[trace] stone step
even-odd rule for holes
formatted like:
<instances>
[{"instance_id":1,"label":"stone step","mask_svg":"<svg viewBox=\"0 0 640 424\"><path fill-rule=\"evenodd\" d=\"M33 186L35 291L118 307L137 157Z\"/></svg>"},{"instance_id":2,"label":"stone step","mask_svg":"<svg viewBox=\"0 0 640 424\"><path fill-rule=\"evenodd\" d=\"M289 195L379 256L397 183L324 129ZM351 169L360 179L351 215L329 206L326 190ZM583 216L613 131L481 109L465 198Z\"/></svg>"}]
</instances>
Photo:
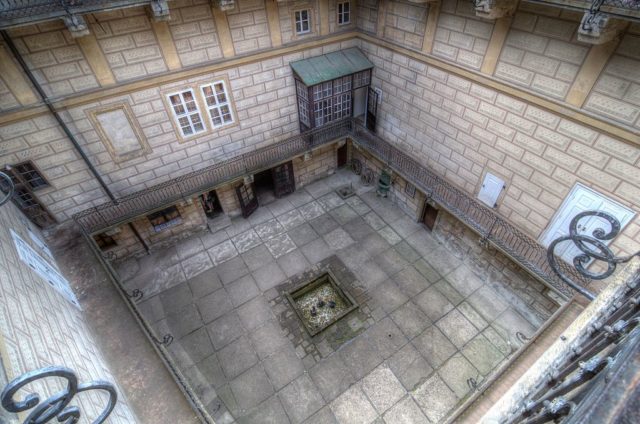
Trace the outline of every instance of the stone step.
<instances>
[{"instance_id":1,"label":"stone step","mask_svg":"<svg viewBox=\"0 0 640 424\"><path fill-rule=\"evenodd\" d=\"M478 423L485 414L502 396L560 336L563 332L577 317L585 308L573 299L549 326L522 352L499 378L468 405L464 405L458 413L450 418L448 422L463 423Z\"/></svg>"}]
</instances>

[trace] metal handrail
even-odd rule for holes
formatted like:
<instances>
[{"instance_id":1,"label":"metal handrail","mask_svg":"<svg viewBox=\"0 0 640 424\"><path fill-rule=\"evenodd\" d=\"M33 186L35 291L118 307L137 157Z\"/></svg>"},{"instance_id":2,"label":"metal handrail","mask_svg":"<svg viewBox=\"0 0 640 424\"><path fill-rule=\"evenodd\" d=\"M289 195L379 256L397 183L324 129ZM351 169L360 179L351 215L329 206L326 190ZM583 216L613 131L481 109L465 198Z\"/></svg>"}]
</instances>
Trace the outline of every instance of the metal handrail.
<instances>
[{"instance_id":1,"label":"metal handrail","mask_svg":"<svg viewBox=\"0 0 640 424\"><path fill-rule=\"evenodd\" d=\"M349 118L287 139L273 145L238 156L121 198L114 202L107 202L74 215L75 220L87 234L94 234L130 221L151 211L204 192L260 170L268 168L343 137L348 137L400 174L453 215L480 235L481 242L489 243L507 255L538 279L568 299L574 294L573 289L554 272L547 260L546 248L502 217L424 166L408 154L372 133ZM568 264L560 260L557 266L579 286L584 287L592 281L577 272Z\"/></svg>"}]
</instances>

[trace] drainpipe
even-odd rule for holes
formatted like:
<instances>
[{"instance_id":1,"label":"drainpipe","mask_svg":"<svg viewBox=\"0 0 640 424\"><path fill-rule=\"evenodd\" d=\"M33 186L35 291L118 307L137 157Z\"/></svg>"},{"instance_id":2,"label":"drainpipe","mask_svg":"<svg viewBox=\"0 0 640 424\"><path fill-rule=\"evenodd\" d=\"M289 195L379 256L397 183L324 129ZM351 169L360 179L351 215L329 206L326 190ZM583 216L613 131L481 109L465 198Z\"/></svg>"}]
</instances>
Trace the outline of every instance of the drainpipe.
<instances>
[{"instance_id":1,"label":"drainpipe","mask_svg":"<svg viewBox=\"0 0 640 424\"><path fill-rule=\"evenodd\" d=\"M2 38L28 78L48 109L72 144L75 149L87 166L106 194L112 202L117 202L116 198L91 162L66 124L62 119L56 110L28 67L8 34L5 30L0 30ZM150 249L137 230L130 222L129 227L148 253Z\"/></svg>"}]
</instances>

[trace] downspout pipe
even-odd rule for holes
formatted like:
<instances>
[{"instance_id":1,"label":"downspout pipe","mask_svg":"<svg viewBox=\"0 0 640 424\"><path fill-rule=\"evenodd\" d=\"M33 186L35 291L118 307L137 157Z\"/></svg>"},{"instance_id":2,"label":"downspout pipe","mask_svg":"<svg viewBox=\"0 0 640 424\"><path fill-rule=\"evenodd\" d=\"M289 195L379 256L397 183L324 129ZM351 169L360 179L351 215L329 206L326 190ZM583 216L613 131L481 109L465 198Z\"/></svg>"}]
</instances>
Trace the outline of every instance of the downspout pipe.
<instances>
[{"instance_id":1,"label":"downspout pipe","mask_svg":"<svg viewBox=\"0 0 640 424\"><path fill-rule=\"evenodd\" d=\"M20 54L8 33L4 30L0 30L2 38L28 78L46 106L72 144L75 149L87 166L92 175L93 175L111 201L117 202L116 198L87 156L80 145L47 96ZM134 234L136 236L147 252L149 252L150 248L133 225L129 222L129 226Z\"/></svg>"}]
</instances>

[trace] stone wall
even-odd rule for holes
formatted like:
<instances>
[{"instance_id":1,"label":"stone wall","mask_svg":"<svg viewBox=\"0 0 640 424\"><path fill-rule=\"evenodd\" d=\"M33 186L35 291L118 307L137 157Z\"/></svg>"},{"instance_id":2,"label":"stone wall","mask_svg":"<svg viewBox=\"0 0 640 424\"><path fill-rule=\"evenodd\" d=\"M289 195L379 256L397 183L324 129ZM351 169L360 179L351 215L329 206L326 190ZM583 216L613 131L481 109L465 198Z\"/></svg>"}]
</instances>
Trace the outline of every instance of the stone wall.
<instances>
[{"instance_id":1,"label":"stone wall","mask_svg":"<svg viewBox=\"0 0 640 424\"><path fill-rule=\"evenodd\" d=\"M236 2L236 9L228 12L227 17L236 54L242 54L257 50L271 47L271 42L264 0L247 0Z\"/></svg>"},{"instance_id":2,"label":"stone wall","mask_svg":"<svg viewBox=\"0 0 640 424\"><path fill-rule=\"evenodd\" d=\"M328 146L322 147L313 151L310 159L305 161L304 156L300 156L293 159L293 165L296 189L298 189L310 183L333 173L337 166L337 156L336 151L337 145L333 144Z\"/></svg>"},{"instance_id":3,"label":"stone wall","mask_svg":"<svg viewBox=\"0 0 640 424\"><path fill-rule=\"evenodd\" d=\"M577 41L577 29L583 14L563 12L559 9L533 7L523 2L515 16L497 65L495 76L514 84L526 87L541 94L560 100L564 99L589 51L590 45Z\"/></svg>"},{"instance_id":4,"label":"stone wall","mask_svg":"<svg viewBox=\"0 0 640 424\"><path fill-rule=\"evenodd\" d=\"M185 202L180 202L175 204L181 219L180 223L158 232L156 232L147 217L143 216L132 222L140 236L151 250L155 250L164 248L173 244L177 241L191 237L195 233L205 231L207 227L207 219L198 197L195 197ZM117 228L119 231L111 236L118 245L103 251L113 254L116 260L121 260L131 256L140 256L146 253L144 247L133 233L128 225L123 225Z\"/></svg>"},{"instance_id":5,"label":"stone wall","mask_svg":"<svg viewBox=\"0 0 640 424\"><path fill-rule=\"evenodd\" d=\"M31 70L47 96L55 97L73 94L100 87L76 40L72 37L61 20L54 20L35 25L20 27L9 30L8 32L19 52Z\"/></svg>"},{"instance_id":6,"label":"stone wall","mask_svg":"<svg viewBox=\"0 0 640 424\"><path fill-rule=\"evenodd\" d=\"M473 6L473 1L442 0L441 9L438 19L436 34L432 52L434 56L440 57L454 62L462 66L478 70L482 64L494 26L494 22L477 18Z\"/></svg>"},{"instance_id":7,"label":"stone wall","mask_svg":"<svg viewBox=\"0 0 640 424\"><path fill-rule=\"evenodd\" d=\"M428 4L418 4L401 1L392 1L387 3L387 8L385 17L384 34L384 38L395 42L406 47L420 50L422 47L427 20L428 8Z\"/></svg>"},{"instance_id":8,"label":"stone wall","mask_svg":"<svg viewBox=\"0 0 640 424\"><path fill-rule=\"evenodd\" d=\"M101 380L116 383L98 348L90 331L85 324L82 312L68 301L19 258L10 231L14 231L35 250L51 263L50 259L33 243L28 233L28 227L43 241L42 235L34 227L29 225L24 217L12 203L0 207L0 220L3 224L0 230L0 333L0 349L1 363L8 380L15 378L26 372L53 365L69 367L77 373L80 383ZM89 422L101 413L107 401L101 395L87 393L74 398L73 404L80 406L83 422ZM110 423L130 424L137 422L122 391L118 388L119 401L109 419ZM41 380L28 387L40 395L42 400L63 389L61 382L49 379L45 385Z\"/></svg>"},{"instance_id":9,"label":"stone wall","mask_svg":"<svg viewBox=\"0 0 640 424\"><path fill-rule=\"evenodd\" d=\"M609 61L603 72L585 103L584 108L597 114L632 127L640 132L640 24L634 24L624 36L616 51Z\"/></svg>"},{"instance_id":10,"label":"stone wall","mask_svg":"<svg viewBox=\"0 0 640 424\"><path fill-rule=\"evenodd\" d=\"M358 29L368 33L376 33L377 29L378 9L378 0L357 0L357 18L356 22Z\"/></svg>"},{"instance_id":11,"label":"stone wall","mask_svg":"<svg viewBox=\"0 0 640 424\"><path fill-rule=\"evenodd\" d=\"M95 23L90 25L90 30L95 36L116 80L122 82L133 80L168 71L164 57L147 11L145 7L136 7L95 14ZM183 20L185 16L183 12Z\"/></svg>"},{"instance_id":12,"label":"stone wall","mask_svg":"<svg viewBox=\"0 0 640 424\"><path fill-rule=\"evenodd\" d=\"M575 183L580 182L632 208L637 208L640 189L640 148L620 141L494 90L370 43L362 42L362 49L375 64L373 86L382 88L383 100L379 107L379 131L382 137L399 145L448 180L475 197L484 173L492 172L506 181L506 194L496 211L534 237L540 236ZM639 249L640 218L636 217L614 244L621 251L631 253Z\"/></svg>"},{"instance_id":13,"label":"stone wall","mask_svg":"<svg viewBox=\"0 0 640 424\"><path fill-rule=\"evenodd\" d=\"M181 63L185 67L223 58L221 47L211 9L211 3L207 0L185 0L177 2L169 2L171 18L168 22L173 40Z\"/></svg>"}]
</instances>

